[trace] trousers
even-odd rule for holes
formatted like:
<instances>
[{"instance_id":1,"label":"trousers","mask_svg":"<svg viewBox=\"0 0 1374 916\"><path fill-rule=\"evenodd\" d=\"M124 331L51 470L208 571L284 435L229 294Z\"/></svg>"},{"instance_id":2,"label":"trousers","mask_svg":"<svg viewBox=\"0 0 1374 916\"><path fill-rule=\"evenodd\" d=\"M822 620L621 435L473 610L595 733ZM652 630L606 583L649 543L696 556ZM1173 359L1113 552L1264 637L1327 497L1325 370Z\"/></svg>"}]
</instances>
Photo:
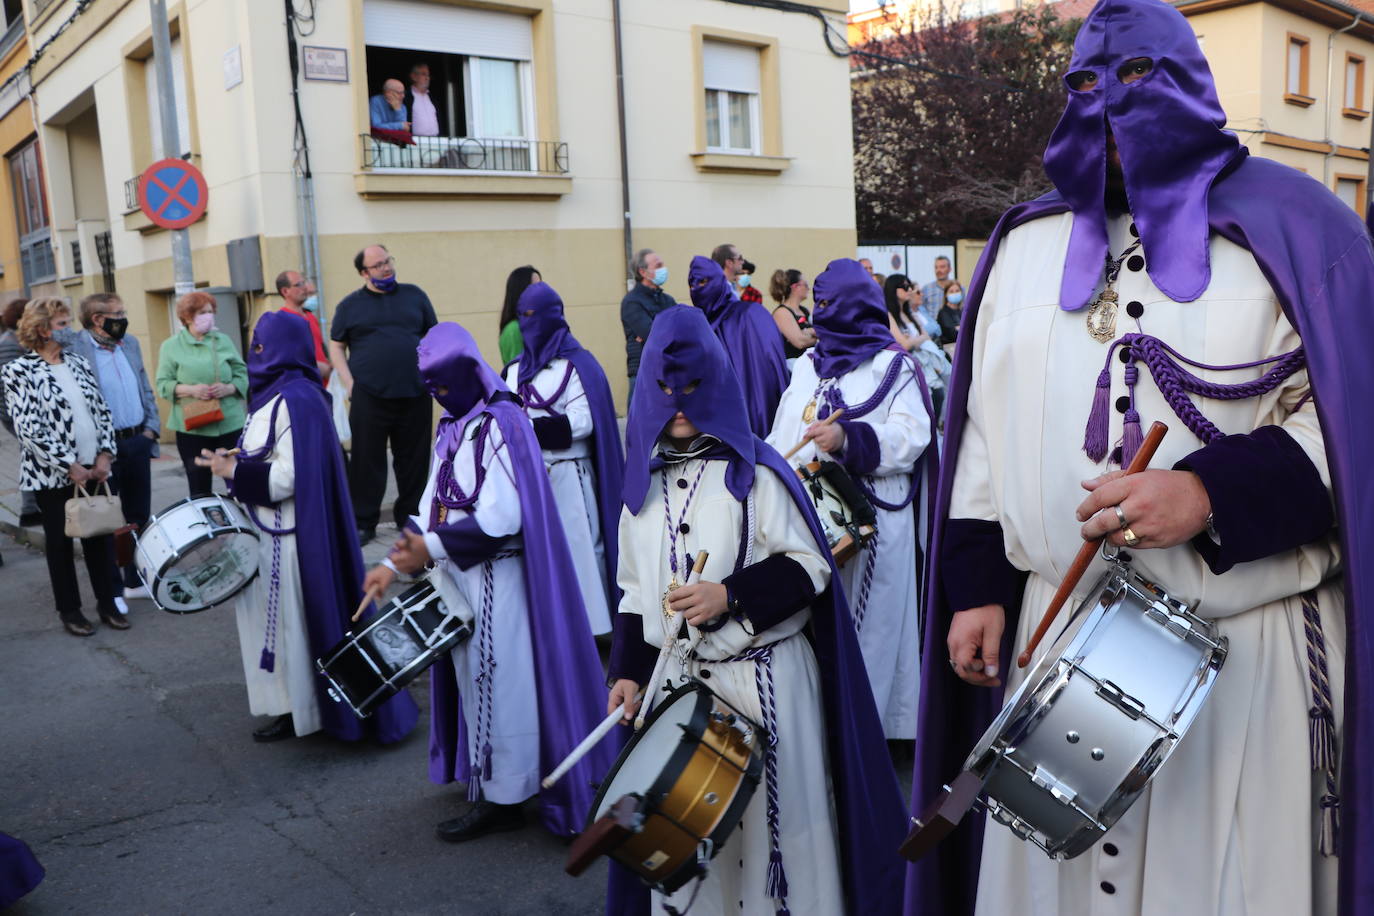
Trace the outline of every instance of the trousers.
<instances>
[{"instance_id":1,"label":"trousers","mask_svg":"<svg viewBox=\"0 0 1374 916\"><path fill-rule=\"evenodd\" d=\"M429 396L406 398L385 398L373 396L355 384L352 396L349 418L352 434L352 453L349 465L349 480L355 518L359 529L376 529L387 481L386 454L389 443L397 486L397 498L393 508L394 518L398 528L403 528L407 520L416 513L427 482L432 435L432 406Z\"/></svg>"}]
</instances>

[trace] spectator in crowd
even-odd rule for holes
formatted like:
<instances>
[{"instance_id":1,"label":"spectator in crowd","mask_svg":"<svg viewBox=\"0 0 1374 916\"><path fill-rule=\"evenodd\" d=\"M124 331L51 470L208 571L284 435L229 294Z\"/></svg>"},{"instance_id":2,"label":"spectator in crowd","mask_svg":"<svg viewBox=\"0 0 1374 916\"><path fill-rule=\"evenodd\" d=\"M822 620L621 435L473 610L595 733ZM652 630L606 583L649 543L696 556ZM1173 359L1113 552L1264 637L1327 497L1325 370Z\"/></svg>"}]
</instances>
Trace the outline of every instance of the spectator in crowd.
<instances>
[{"instance_id":1,"label":"spectator in crowd","mask_svg":"<svg viewBox=\"0 0 1374 916\"><path fill-rule=\"evenodd\" d=\"M875 283L881 288L884 286L887 278L886 275L879 273L873 273L871 276Z\"/></svg>"},{"instance_id":2,"label":"spectator in crowd","mask_svg":"<svg viewBox=\"0 0 1374 916\"><path fill-rule=\"evenodd\" d=\"M724 272L729 292L733 299L739 299L738 278L744 270L745 259L734 244L724 243L713 249L710 257Z\"/></svg>"},{"instance_id":3,"label":"spectator in crowd","mask_svg":"<svg viewBox=\"0 0 1374 916\"><path fill-rule=\"evenodd\" d=\"M874 277L874 268L871 259L867 258L861 258L857 260L860 265L870 277Z\"/></svg>"},{"instance_id":4,"label":"spectator in crowd","mask_svg":"<svg viewBox=\"0 0 1374 916\"><path fill-rule=\"evenodd\" d=\"M941 330L940 344L945 345L955 344L957 335L962 319L962 305L964 298L964 292L957 280L951 280L944 291L944 304L939 311L938 320Z\"/></svg>"},{"instance_id":5,"label":"spectator in crowd","mask_svg":"<svg viewBox=\"0 0 1374 916\"><path fill-rule=\"evenodd\" d=\"M785 357L790 367L792 361L801 356L816 343L816 335L810 324L810 313L804 303L809 294L810 288L805 278L799 270L792 269L774 271L770 283L770 294L777 304L771 313L783 339Z\"/></svg>"},{"instance_id":6,"label":"spectator in crowd","mask_svg":"<svg viewBox=\"0 0 1374 916\"><path fill-rule=\"evenodd\" d=\"M884 282L884 298L889 317L889 326L894 338L903 349L909 352L921 367L931 397L934 415L938 418L941 414L945 387L949 379L950 362L935 340L939 335L938 325L927 326L928 319L920 309L922 293L908 277L902 274L893 274Z\"/></svg>"},{"instance_id":7,"label":"spectator in crowd","mask_svg":"<svg viewBox=\"0 0 1374 916\"><path fill-rule=\"evenodd\" d=\"M636 283L621 301L621 318L626 339L628 386L626 409L628 413L629 400L633 395L642 349L656 315L677 303L662 288L667 281L669 273L661 258L654 250L646 248L637 252L630 266Z\"/></svg>"},{"instance_id":8,"label":"spectator in crowd","mask_svg":"<svg viewBox=\"0 0 1374 916\"><path fill-rule=\"evenodd\" d=\"M738 298L742 301L755 304L763 304L763 295L754 284L754 279L756 267L752 262L745 260L743 266L743 272L736 277L735 288Z\"/></svg>"},{"instance_id":9,"label":"spectator in crowd","mask_svg":"<svg viewBox=\"0 0 1374 916\"><path fill-rule=\"evenodd\" d=\"M351 496L361 544L375 539L387 477L386 456L389 442L398 491L393 513L398 530L419 510L419 502L426 483L432 433L431 400L420 379L416 350L423 335L438 322L427 294L416 285L397 282L394 259L383 245L371 245L355 254L354 265L365 284L339 302L331 324L330 360L351 400L352 457L349 468Z\"/></svg>"},{"instance_id":10,"label":"spectator in crowd","mask_svg":"<svg viewBox=\"0 0 1374 916\"><path fill-rule=\"evenodd\" d=\"M178 298L175 312L184 327L161 344L156 376L156 390L162 398L173 403L168 426L175 432L178 451L187 475L190 497L210 495L212 491L212 473L207 469L198 467L195 462L202 449L234 448L246 416L247 368L230 338L215 327L216 301L209 293L195 291Z\"/></svg>"},{"instance_id":11,"label":"spectator in crowd","mask_svg":"<svg viewBox=\"0 0 1374 916\"><path fill-rule=\"evenodd\" d=\"M125 305L115 293L95 293L82 300L79 313L83 329L68 352L82 357L92 369L102 396L111 414L116 448L111 477L112 488L120 495L122 509L126 522L143 528L151 514L151 459L159 454L157 441L161 432L159 411L136 337L126 336L129 322ZM121 569L123 598L149 598L149 593L140 580L135 566L131 564Z\"/></svg>"},{"instance_id":12,"label":"spectator in crowd","mask_svg":"<svg viewBox=\"0 0 1374 916\"><path fill-rule=\"evenodd\" d=\"M314 310L307 307L307 302L315 293L314 285L295 270L285 270L278 274L275 281L277 291L284 301L280 311L296 316L308 323L314 347L316 367L321 377L323 383L327 386L331 369L324 346L319 319Z\"/></svg>"},{"instance_id":13,"label":"spectator in crowd","mask_svg":"<svg viewBox=\"0 0 1374 916\"><path fill-rule=\"evenodd\" d=\"M411 125L404 102L405 87L398 79L388 79L384 82L382 93L372 96L369 101L370 121L372 128L387 130L409 130Z\"/></svg>"},{"instance_id":14,"label":"spectator in crowd","mask_svg":"<svg viewBox=\"0 0 1374 916\"><path fill-rule=\"evenodd\" d=\"M539 271L530 264L515 269L508 275L500 322L499 350L503 366L519 358L524 349L524 343L517 315L517 304L520 296L530 285L543 281Z\"/></svg>"},{"instance_id":15,"label":"spectator in crowd","mask_svg":"<svg viewBox=\"0 0 1374 916\"><path fill-rule=\"evenodd\" d=\"M951 274L952 266L949 257L940 255L935 258L933 263L936 279L922 287L922 310L933 319L937 317L945 302L944 298L946 289L953 281Z\"/></svg>"},{"instance_id":16,"label":"spectator in crowd","mask_svg":"<svg viewBox=\"0 0 1374 916\"><path fill-rule=\"evenodd\" d=\"M419 137L431 137L444 135L444 131L441 126L440 114L430 94L431 77L428 63L421 61L413 63L409 74L410 84L403 96L404 110L410 113L412 135Z\"/></svg>"},{"instance_id":17,"label":"spectator in crowd","mask_svg":"<svg viewBox=\"0 0 1374 916\"><path fill-rule=\"evenodd\" d=\"M22 298L13 300L6 304L0 314L0 370L10 361L24 354L24 348L18 341L16 330L28 299ZM22 527L36 526L41 522L36 501L31 491L21 490L21 505L19 522ZM14 426L4 396L3 387L0 387L0 424L10 433L14 434Z\"/></svg>"},{"instance_id":18,"label":"spectator in crowd","mask_svg":"<svg viewBox=\"0 0 1374 916\"><path fill-rule=\"evenodd\" d=\"M58 298L40 298L27 303L17 329L18 342L29 351L5 366L0 375L21 448L20 488L35 492L44 527L46 560L56 609L64 627L74 636L90 636L95 628L81 611L81 597L76 576L72 540L65 535L65 502L72 497L74 484L100 483L109 479L116 445L111 415L87 360L65 350L76 340L68 305ZM84 560L101 621L115 629L129 629L129 623L117 610L112 534L82 539Z\"/></svg>"}]
</instances>

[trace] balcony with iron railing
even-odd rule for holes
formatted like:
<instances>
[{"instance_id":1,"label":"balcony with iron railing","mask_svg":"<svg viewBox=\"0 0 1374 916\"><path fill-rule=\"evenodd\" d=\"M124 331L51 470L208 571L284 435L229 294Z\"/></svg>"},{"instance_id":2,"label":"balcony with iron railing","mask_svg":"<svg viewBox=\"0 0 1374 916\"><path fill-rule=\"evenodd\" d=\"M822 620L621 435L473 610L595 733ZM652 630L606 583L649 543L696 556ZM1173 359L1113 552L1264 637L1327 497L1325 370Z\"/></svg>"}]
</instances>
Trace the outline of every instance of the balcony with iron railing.
<instances>
[{"instance_id":1,"label":"balcony with iron railing","mask_svg":"<svg viewBox=\"0 0 1374 916\"><path fill-rule=\"evenodd\" d=\"M401 134L396 141L369 133L360 135L362 170L357 177L358 191L366 198L392 195L452 197L487 196L536 199L557 197L571 190L568 143L562 141L507 138L444 137L410 137Z\"/></svg>"}]
</instances>

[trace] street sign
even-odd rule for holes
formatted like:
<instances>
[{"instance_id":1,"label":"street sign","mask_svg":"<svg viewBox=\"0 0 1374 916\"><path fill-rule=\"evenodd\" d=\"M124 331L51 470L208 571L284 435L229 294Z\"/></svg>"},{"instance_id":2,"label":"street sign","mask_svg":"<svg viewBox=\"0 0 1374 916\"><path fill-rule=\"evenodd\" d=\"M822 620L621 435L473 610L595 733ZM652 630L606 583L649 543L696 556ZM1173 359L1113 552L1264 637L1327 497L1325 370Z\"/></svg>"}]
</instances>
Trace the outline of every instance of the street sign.
<instances>
[{"instance_id":1,"label":"street sign","mask_svg":"<svg viewBox=\"0 0 1374 916\"><path fill-rule=\"evenodd\" d=\"M169 229L183 229L200 219L206 208L208 193L206 182L200 171L190 163L181 159L168 158L154 163L140 176L137 195L140 209L155 225Z\"/></svg>"}]
</instances>

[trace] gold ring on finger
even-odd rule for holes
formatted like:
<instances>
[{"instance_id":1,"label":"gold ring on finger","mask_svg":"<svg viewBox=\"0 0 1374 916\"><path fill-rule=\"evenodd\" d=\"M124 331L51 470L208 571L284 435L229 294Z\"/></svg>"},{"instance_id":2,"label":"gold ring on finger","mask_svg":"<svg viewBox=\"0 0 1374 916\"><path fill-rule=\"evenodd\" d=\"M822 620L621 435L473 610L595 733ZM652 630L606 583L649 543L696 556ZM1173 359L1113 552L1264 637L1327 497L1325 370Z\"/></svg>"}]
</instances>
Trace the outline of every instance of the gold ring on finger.
<instances>
[{"instance_id":1,"label":"gold ring on finger","mask_svg":"<svg viewBox=\"0 0 1374 916\"><path fill-rule=\"evenodd\" d=\"M1122 532L1124 540L1126 545L1133 548L1137 546L1140 542L1140 539L1129 527L1125 527Z\"/></svg>"}]
</instances>

